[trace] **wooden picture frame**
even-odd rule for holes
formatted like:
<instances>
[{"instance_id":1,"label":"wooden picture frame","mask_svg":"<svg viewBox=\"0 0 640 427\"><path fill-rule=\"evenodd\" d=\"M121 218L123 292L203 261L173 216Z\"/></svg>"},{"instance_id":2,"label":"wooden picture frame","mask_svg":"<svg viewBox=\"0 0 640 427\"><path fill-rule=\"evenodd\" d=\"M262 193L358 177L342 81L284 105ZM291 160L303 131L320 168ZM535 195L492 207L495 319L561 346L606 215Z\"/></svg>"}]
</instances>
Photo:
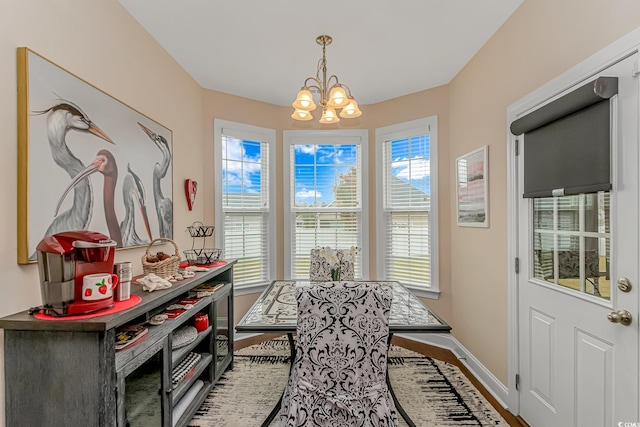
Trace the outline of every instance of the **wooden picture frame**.
<instances>
[{"instance_id":1,"label":"wooden picture frame","mask_svg":"<svg viewBox=\"0 0 640 427\"><path fill-rule=\"evenodd\" d=\"M121 248L144 246L157 237L173 238L173 214L172 131L27 48L17 48L18 93L18 264L35 263L36 247L44 236L68 230L86 229L103 233L116 240Z\"/></svg>"},{"instance_id":2,"label":"wooden picture frame","mask_svg":"<svg viewBox=\"0 0 640 427\"><path fill-rule=\"evenodd\" d=\"M457 225L469 227L489 227L488 192L488 146L483 146L456 159L456 191L457 199L456 203L457 209Z\"/></svg>"}]
</instances>

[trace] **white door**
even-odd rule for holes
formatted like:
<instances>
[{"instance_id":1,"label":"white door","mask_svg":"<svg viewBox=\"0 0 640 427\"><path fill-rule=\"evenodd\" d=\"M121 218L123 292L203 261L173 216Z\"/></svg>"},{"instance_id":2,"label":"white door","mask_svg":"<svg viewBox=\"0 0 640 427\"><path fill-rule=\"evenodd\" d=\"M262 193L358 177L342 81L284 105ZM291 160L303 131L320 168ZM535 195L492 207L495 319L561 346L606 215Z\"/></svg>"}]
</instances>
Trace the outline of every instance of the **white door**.
<instances>
[{"instance_id":1,"label":"white door","mask_svg":"<svg viewBox=\"0 0 640 427\"><path fill-rule=\"evenodd\" d=\"M603 70L599 75L618 77L618 94L612 98L612 191L595 194L536 199L520 199L518 203L518 256L521 264L518 279L518 326L520 415L533 427L607 427L639 422L638 370L639 318L638 308L640 285L639 268L638 107L638 79L632 76L638 53ZM632 323L627 326L609 321L608 314L626 309L632 316ZM519 179L519 194L522 194L522 157L526 155L526 136L519 141L525 147L518 159ZM616 282L627 277L632 287L631 292L622 292Z\"/></svg>"}]
</instances>

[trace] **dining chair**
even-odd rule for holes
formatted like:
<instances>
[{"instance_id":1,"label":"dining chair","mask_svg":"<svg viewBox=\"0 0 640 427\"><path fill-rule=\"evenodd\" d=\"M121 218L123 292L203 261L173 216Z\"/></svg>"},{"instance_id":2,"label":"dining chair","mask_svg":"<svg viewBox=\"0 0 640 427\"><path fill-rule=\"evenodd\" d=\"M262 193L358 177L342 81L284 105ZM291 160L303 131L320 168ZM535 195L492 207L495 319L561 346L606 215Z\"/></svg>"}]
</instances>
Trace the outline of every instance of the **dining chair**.
<instances>
[{"instance_id":1,"label":"dining chair","mask_svg":"<svg viewBox=\"0 0 640 427\"><path fill-rule=\"evenodd\" d=\"M386 382L387 368L387 354L389 331L388 321L391 303L391 292L376 284L347 282L320 282L296 289L297 311L297 338L295 342L295 358L283 397L280 414L280 427L333 427L338 426L361 427L378 427L397 426L398 420L394 403Z\"/></svg>"},{"instance_id":2,"label":"dining chair","mask_svg":"<svg viewBox=\"0 0 640 427\"><path fill-rule=\"evenodd\" d=\"M349 249L333 249L328 247L312 249L310 253L310 281L317 281L321 282L328 281L353 281L355 278L355 268L354 264L355 252L355 248Z\"/></svg>"}]
</instances>

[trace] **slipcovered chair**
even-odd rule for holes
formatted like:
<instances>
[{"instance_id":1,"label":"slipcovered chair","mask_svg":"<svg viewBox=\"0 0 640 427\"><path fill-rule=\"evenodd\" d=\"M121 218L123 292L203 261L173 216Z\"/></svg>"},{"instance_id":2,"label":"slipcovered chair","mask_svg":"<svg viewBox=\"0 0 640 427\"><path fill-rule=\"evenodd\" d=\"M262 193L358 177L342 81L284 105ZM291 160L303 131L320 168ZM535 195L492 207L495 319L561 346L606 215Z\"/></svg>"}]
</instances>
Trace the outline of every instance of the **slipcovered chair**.
<instances>
[{"instance_id":1,"label":"slipcovered chair","mask_svg":"<svg viewBox=\"0 0 640 427\"><path fill-rule=\"evenodd\" d=\"M354 261L356 248L346 249L333 249L326 247L324 248L312 249L310 253L310 281L317 281L321 282L328 281L353 281L355 277L355 272Z\"/></svg>"},{"instance_id":2,"label":"slipcovered chair","mask_svg":"<svg viewBox=\"0 0 640 427\"><path fill-rule=\"evenodd\" d=\"M288 383L283 396L280 415L280 427L382 427L397 426L398 422L395 406L386 382L388 341L389 333L388 320L391 303L391 291L381 288L378 284L346 282L322 282L296 289L297 309L297 337L295 345L295 355Z\"/></svg>"}]
</instances>

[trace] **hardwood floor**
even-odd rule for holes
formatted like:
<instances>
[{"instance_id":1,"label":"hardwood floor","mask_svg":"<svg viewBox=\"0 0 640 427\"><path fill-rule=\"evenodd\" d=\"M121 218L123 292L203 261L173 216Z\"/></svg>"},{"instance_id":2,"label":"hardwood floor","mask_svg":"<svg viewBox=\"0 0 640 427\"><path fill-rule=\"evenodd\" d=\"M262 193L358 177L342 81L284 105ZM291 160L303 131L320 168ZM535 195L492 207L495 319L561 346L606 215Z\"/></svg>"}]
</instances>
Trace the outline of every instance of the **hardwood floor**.
<instances>
[{"instance_id":1,"label":"hardwood floor","mask_svg":"<svg viewBox=\"0 0 640 427\"><path fill-rule=\"evenodd\" d=\"M455 356L451 351L421 343L400 337L394 336L391 343L433 358L447 362L458 367L461 371L473 384L510 425L516 427L529 427L527 423L519 417L515 416L501 405L472 374ZM256 344L281 336L281 334L263 334L234 342L234 347L236 350Z\"/></svg>"}]
</instances>

